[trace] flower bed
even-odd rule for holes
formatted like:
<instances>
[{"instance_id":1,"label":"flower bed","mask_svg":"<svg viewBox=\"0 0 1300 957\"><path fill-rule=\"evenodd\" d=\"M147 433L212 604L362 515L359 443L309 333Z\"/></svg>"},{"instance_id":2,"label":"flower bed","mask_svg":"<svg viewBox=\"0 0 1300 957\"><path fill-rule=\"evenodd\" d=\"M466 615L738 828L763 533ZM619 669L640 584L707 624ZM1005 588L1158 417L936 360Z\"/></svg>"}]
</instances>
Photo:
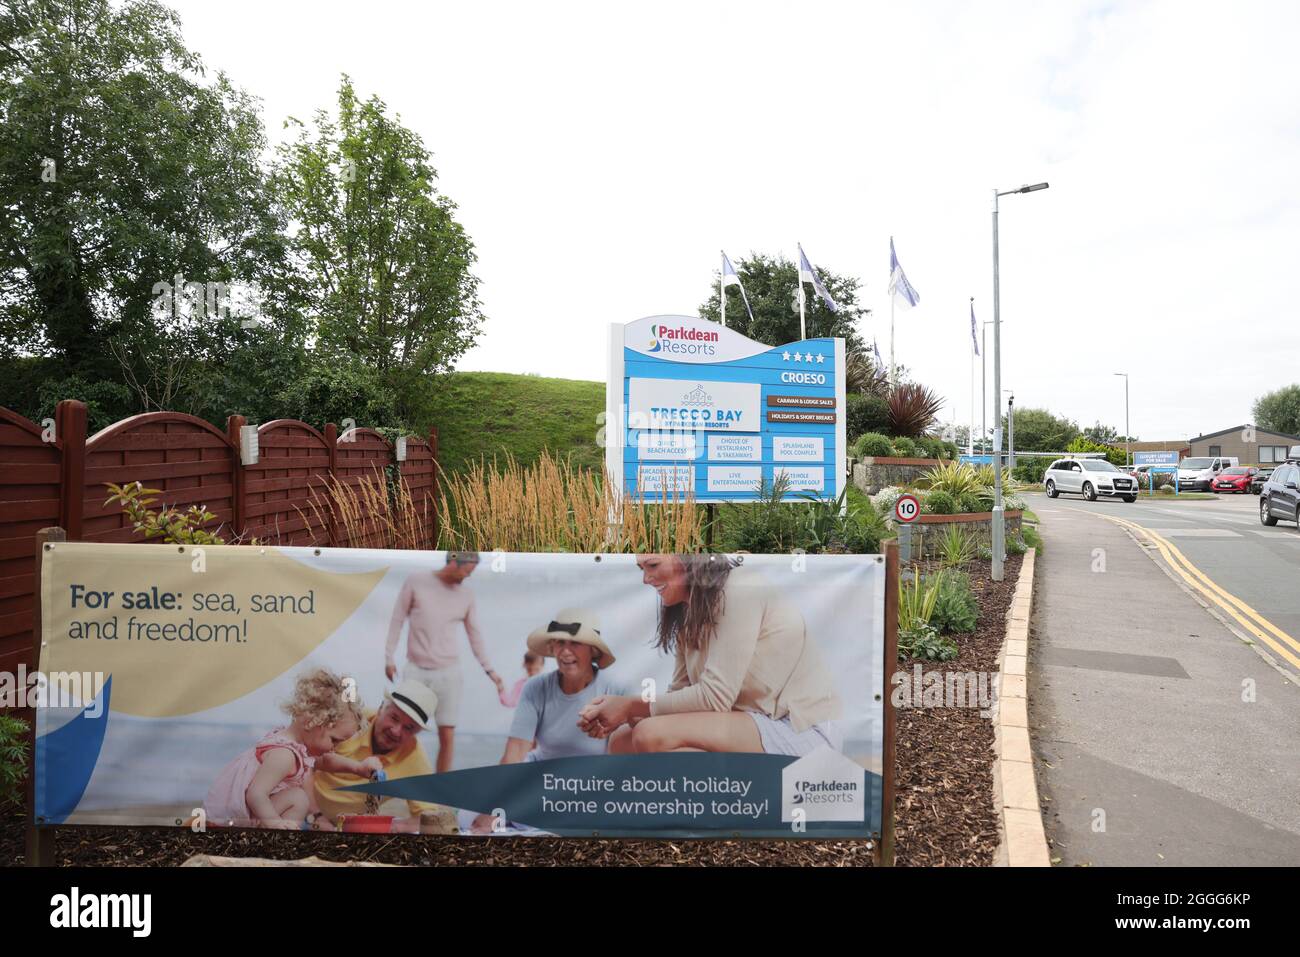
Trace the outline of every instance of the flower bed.
<instances>
[{"instance_id":1,"label":"flower bed","mask_svg":"<svg viewBox=\"0 0 1300 957\"><path fill-rule=\"evenodd\" d=\"M885 487L911 485L926 472L942 464L941 460L925 458L881 457L866 457L856 462L853 467L853 484L868 495L874 495Z\"/></svg>"}]
</instances>

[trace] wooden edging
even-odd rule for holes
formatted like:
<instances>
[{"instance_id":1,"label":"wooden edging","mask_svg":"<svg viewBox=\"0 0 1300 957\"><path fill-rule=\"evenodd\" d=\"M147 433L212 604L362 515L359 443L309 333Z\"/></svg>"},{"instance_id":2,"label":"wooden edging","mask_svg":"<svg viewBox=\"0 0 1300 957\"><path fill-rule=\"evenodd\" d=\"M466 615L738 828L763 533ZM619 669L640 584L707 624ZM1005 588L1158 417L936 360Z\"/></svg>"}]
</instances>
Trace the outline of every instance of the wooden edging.
<instances>
[{"instance_id":1,"label":"wooden edging","mask_svg":"<svg viewBox=\"0 0 1300 957\"><path fill-rule=\"evenodd\" d=\"M998 690L996 707L993 776L994 799L999 821L1000 841L994 860L995 866L1050 866L1028 727L1027 702L1027 657L1036 550L1031 548L1025 553L1007 620L1006 636L999 659Z\"/></svg>"}]
</instances>

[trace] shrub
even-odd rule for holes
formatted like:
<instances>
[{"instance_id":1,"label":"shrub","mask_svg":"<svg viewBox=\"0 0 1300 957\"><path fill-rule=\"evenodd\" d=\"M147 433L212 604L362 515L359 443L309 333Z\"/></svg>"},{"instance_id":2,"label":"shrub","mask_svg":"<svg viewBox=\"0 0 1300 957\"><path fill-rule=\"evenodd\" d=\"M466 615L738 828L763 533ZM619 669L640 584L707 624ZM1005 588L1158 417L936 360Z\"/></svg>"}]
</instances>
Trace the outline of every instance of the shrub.
<instances>
[{"instance_id":1,"label":"shrub","mask_svg":"<svg viewBox=\"0 0 1300 957\"><path fill-rule=\"evenodd\" d=\"M947 515L957 513L957 502L953 495L946 491L940 489L927 492L924 498L923 504L926 511L932 514Z\"/></svg>"},{"instance_id":2,"label":"shrub","mask_svg":"<svg viewBox=\"0 0 1300 957\"><path fill-rule=\"evenodd\" d=\"M905 628L900 627L898 634L898 651L900 660L911 658L936 661L949 661L958 657L959 650L955 642L950 639L941 636L933 625L926 623L917 623Z\"/></svg>"},{"instance_id":3,"label":"shrub","mask_svg":"<svg viewBox=\"0 0 1300 957\"><path fill-rule=\"evenodd\" d=\"M954 462L946 462L928 470L920 477L919 484L932 490L941 490L957 498L966 493L982 494L986 488L985 484L981 481L979 473L970 464Z\"/></svg>"},{"instance_id":4,"label":"shrub","mask_svg":"<svg viewBox=\"0 0 1300 957\"><path fill-rule=\"evenodd\" d=\"M930 428L943 407L944 401L941 396L919 383L906 383L896 387L888 397L889 430L893 435L913 437L922 435Z\"/></svg>"},{"instance_id":5,"label":"shrub","mask_svg":"<svg viewBox=\"0 0 1300 957\"><path fill-rule=\"evenodd\" d=\"M87 434L91 435L100 430L140 411L135 397L127 387L116 382L106 381L89 382L78 376L74 376L44 382L38 387L37 394L41 412L34 418L38 421L46 416L53 417L57 403L64 399L78 399L87 405Z\"/></svg>"},{"instance_id":6,"label":"shrub","mask_svg":"<svg viewBox=\"0 0 1300 957\"><path fill-rule=\"evenodd\" d=\"M969 633L975 630L978 619L978 604L971 586L969 576L963 572L948 572L942 576L930 623L941 633Z\"/></svg>"},{"instance_id":7,"label":"shrub","mask_svg":"<svg viewBox=\"0 0 1300 957\"><path fill-rule=\"evenodd\" d=\"M1006 541L1006 551L1008 555L1023 555L1027 550L1027 546L1022 536L1017 536Z\"/></svg>"},{"instance_id":8,"label":"shrub","mask_svg":"<svg viewBox=\"0 0 1300 957\"><path fill-rule=\"evenodd\" d=\"M860 458L871 456L889 456L893 454L893 448L889 438L877 432L866 432L858 437L853 444L851 451L855 457Z\"/></svg>"},{"instance_id":9,"label":"shrub","mask_svg":"<svg viewBox=\"0 0 1300 957\"><path fill-rule=\"evenodd\" d=\"M898 625L900 632L906 629L929 624L938 598L938 593L944 577L943 571L928 578L913 570L909 577L900 576L898 588Z\"/></svg>"},{"instance_id":10,"label":"shrub","mask_svg":"<svg viewBox=\"0 0 1300 957\"><path fill-rule=\"evenodd\" d=\"M879 516L888 519L893 517L895 506L899 497L906 491L902 488L897 486L887 486L869 498Z\"/></svg>"},{"instance_id":11,"label":"shrub","mask_svg":"<svg viewBox=\"0 0 1300 957\"><path fill-rule=\"evenodd\" d=\"M893 454L900 457L916 457L918 453L917 445L914 441L906 437L899 437L892 440L892 446Z\"/></svg>"},{"instance_id":12,"label":"shrub","mask_svg":"<svg viewBox=\"0 0 1300 957\"><path fill-rule=\"evenodd\" d=\"M199 505L191 505L185 512L165 505L157 513L149 507L159 501L154 496L163 494L160 490L145 488L140 481L120 485L105 483L110 493L104 504L117 503L131 520L134 531L143 533L145 539L159 539L162 543L204 545L223 544L224 540L205 528L218 517Z\"/></svg>"},{"instance_id":13,"label":"shrub","mask_svg":"<svg viewBox=\"0 0 1300 957\"><path fill-rule=\"evenodd\" d=\"M983 493L972 491L962 492L957 498L958 511L963 514L968 514L989 511L991 507L991 497L985 497Z\"/></svg>"},{"instance_id":14,"label":"shrub","mask_svg":"<svg viewBox=\"0 0 1300 957\"><path fill-rule=\"evenodd\" d=\"M889 430L889 406L885 399L872 395L849 395L846 399L845 415L846 431L847 435L860 435L864 433L883 433Z\"/></svg>"},{"instance_id":15,"label":"shrub","mask_svg":"<svg viewBox=\"0 0 1300 957\"><path fill-rule=\"evenodd\" d=\"M375 428L382 426L400 427L406 425L400 412L398 395L380 371L358 364L323 362L309 368L285 387L276 399L285 416L313 422L334 422L343 430L345 421L350 419L356 426Z\"/></svg>"},{"instance_id":16,"label":"shrub","mask_svg":"<svg viewBox=\"0 0 1300 957\"><path fill-rule=\"evenodd\" d=\"M953 567L963 565L971 561L975 554L976 543L972 536L955 524L951 524L945 531L939 539L939 553L942 564Z\"/></svg>"},{"instance_id":17,"label":"shrub","mask_svg":"<svg viewBox=\"0 0 1300 957\"><path fill-rule=\"evenodd\" d=\"M28 742L27 738L29 727L26 721L9 715L0 714L0 809L12 804L21 803L23 799L22 788L26 775L28 752Z\"/></svg>"},{"instance_id":18,"label":"shrub","mask_svg":"<svg viewBox=\"0 0 1300 957\"><path fill-rule=\"evenodd\" d=\"M1029 484L1042 484L1044 474L1052 460L1045 457L1029 457L1018 460L1012 474L1017 481Z\"/></svg>"},{"instance_id":19,"label":"shrub","mask_svg":"<svg viewBox=\"0 0 1300 957\"><path fill-rule=\"evenodd\" d=\"M1103 453L1108 461L1115 465L1120 466L1124 465L1126 460L1126 453L1124 449L1096 442L1081 435L1072 440L1066 447L1066 452L1077 453L1086 453L1099 452Z\"/></svg>"}]
</instances>

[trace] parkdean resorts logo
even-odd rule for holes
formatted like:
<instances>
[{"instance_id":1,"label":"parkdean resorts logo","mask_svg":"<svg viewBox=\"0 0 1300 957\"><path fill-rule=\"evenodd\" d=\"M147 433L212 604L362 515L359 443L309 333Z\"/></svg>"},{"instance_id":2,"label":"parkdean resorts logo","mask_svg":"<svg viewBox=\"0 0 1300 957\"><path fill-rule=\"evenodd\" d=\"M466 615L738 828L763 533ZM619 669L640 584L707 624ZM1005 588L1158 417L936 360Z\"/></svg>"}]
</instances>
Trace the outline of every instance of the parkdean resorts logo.
<instances>
[{"instance_id":1,"label":"parkdean resorts logo","mask_svg":"<svg viewBox=\"0 0 1300 957\"><path fill-rule=\"evenodd\" d=\"M681 356L714 356L716 352L719 335L716 331L694 329L680 326L672 327L660 324L651 325L651 333L648 352Z\"/></svg>"}]
</instances>

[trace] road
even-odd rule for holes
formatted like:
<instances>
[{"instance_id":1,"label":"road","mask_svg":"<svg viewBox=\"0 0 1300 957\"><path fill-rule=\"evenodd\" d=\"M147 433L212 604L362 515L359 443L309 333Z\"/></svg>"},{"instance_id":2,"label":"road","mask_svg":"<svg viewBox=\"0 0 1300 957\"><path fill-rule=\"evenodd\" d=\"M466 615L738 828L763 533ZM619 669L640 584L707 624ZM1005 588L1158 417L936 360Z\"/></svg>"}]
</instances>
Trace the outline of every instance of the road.
<instances>
[{"instance_id":1,"label":"road","mask_svg":"<svg viewBox=\"0 0 1300 957\"><path fill-rule=\"evenodd\" d=\"M1123 503L1030 495L1029 505L1040 517L1044 548L1038 564L1030 659L1030 725L1052 856L1062 865L1300 865L1300 660L1300 608L1294 597L1300 561L1300 534L1294 525L1260 526L1255 496L1206 501Z\"/></svg>"}]
</instances>

